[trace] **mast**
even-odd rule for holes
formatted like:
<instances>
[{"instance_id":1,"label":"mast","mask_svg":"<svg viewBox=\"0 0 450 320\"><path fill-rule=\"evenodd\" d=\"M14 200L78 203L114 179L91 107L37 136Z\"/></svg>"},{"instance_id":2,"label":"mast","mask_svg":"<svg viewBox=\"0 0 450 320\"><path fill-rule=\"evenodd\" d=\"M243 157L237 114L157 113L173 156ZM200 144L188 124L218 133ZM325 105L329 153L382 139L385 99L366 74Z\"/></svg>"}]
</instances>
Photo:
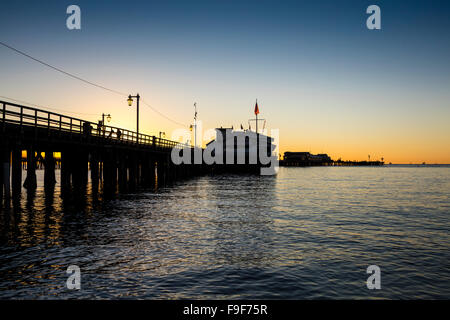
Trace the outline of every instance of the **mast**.
<instances>
[{"instance_id":1,"label":"mast","mask_svg":"<svg viewBox=\"0 0 450 320\"><path fill-rule=\"evenodd\" d=\"M259 108L257 113L256 110L258 109L255 109L256 119L256 132L258 135L258 118ZM257 98L256 100L256 107L257 105Z\"/></svg>"},{"instance_id":2,"label":"mast","mask_svg":"<svg viewBox=\"0 0 450 320\"><path fill-rule=\"evenodd\" d=\"M194 102L195 113L194 116L194 148L198 147L197 146L197 141L196 143L197 137L197 113L196 102Z\"/></svg>"}]
</instances>

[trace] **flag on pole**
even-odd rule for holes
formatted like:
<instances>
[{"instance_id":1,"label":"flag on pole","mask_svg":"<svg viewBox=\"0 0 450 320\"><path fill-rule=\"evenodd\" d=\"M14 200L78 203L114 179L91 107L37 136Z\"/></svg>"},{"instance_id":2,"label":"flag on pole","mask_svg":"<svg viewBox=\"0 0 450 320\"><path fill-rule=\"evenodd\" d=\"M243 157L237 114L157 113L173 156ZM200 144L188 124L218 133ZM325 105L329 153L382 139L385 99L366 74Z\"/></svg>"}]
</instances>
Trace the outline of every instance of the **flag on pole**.
<instances>
[{"instance_id":1,"label":"flag on pole","mask_svg":"<svg viewBox=\"0 0 450 320\"><path fill-rule=\"evenodd\" d=\"M254 111L255 115L258 115L259 114L259 110L258 105L256 100L255 108Z\"/></svg>"}]
</instances>

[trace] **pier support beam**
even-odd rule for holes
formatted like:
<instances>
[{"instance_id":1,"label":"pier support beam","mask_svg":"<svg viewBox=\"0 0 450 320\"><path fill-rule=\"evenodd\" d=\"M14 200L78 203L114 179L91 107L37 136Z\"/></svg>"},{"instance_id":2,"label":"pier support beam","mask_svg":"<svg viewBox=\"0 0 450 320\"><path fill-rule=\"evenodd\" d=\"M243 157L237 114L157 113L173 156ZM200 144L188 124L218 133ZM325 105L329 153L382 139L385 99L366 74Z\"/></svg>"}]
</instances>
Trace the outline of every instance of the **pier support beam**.
<instances>
[{"instance_id":1,"label":"pier support beam","mask_svg":"<svg viewBox=\"0 0 450 320\"><path fill-rule=\"evenodd\" d=\"M116 160L112 150L106 150L105 154L103 166L104 191L105 196L108 197L112 196L116 193L117 179L117 173Z\"/></svg>"},{"instance_id":2,"label":"pier support beam","mask_svg":"<svg viewBox=\"0 0 450 320\"><path fill-rule=\"evenodd\" d=\"M96 152L92 152L90 155L90 167L91 175L92 191L97 194L99 183L99 163L98 156Z\"/></svg>"},{"instance_id":3,"label":"pier support beam","mask_svg":"<svg viewBox=\"0 0 450 320\"><path fill-rule=\"evenodd\" d=\"M44 184L45 188L53 188L56 182L55 175L55 161L54 156L52 151L48 150L45 151L44 170Z\"/></svg>"},{"instance_id":4,"label":"pier support beam","mask_svg":"<svg viewBox=\"0 0 450 320\"><path fill-rule=\"evenodd\" d=\"M71 153L72 157L71 156L72 163L71 168L73 189L74 193L79 194L83 194L86 192L86 188L88 179L88 154L87 150L79 150Z\"/></svg>"},{"instance_id":5,"label":"pier support beam","mask_svg":"<svg viewBox=\"0 0 450 320\"><path fill-rule=\"evenodd\" d=\"M30 190L36 189L37 185L36 172L36 164L35 151L32 147L27 150L27 175L23 186L27 189Z\"/></svg>"},{"instance_id":6,"label":"pier support beam","mask_svg":"<svg viewBox=\"0 0 450 320\"><path fill-rule=\"evenodd\" d=\"M4 191L4 194L5 200L10 198L11 193L10 192L10 160L11 156L10 151L7 147L3 147L1 151L1 160L2 168L1 166L2 174L2 194Z\"/></svg>"},{"instance_id":7,"label":"pier support beam","mask_svg":"<svg viewBox=\"0 0 450 320\"><path fill-rule=\"evenodd\" d=\"M165 162L161 159L158 159L157 166L157 177L158 187L162 187L166 185L167 181L167 166Z\"/></svg>"},{"instance_id":8,"label":"pier support beam","mask_svg":"<svg viewBox=\"0 0 450 320\"><path fill-rule=\"evenodd\" d=\"M153 186L154 182L154 167L152 159L148 155L144 155L140 158L142 159L141 164L141 182L142 186L146 187L150 187Z\"/></svg>"},{"instance_id":9,"label":"pier support beam","mask_svg":"<svg viewBox=\"0 0 450 320\"><path fill-rule=\"evenodd\" d=\"M12 186L12 190L13 196L19 195L21 194L22 182L22 151L19 147L15 147L12 152L12 183L11 181Z\"/></svg>"},{"instance_id":10,"label":"pier support beam","mask_svg":"<svg viewBox=\"0 0 450 320\"><path fill-rule=\"evenodd\" d=\"M158 161L156 163L156 179L157 183L156 185L158 188L162 186L162 174L163 176L162 169L162 164L159 158Z\"/></svg>"},{"instance_id":11,"label":"pier support beam","mask_svg":"<svg viewBox=\"0 0 450 320\"><path fill-rule=\"evenodd\" d=\"M127 163L126 156L122 154L123 155L119 155L118 162L118 177L119 191L122 192L126 192L127 190L127 177L128 173L127 168Z\"/></svg>"},{"instance_id":12,"label":"pier support beam","mask_svg":"<svg viewBox=\"0 0 450 320\"><path fill-rule=\"evenodd\" d=\"M172 185L176 178L175 169L173 165L170 161L170 160L166 162L167 179L167 183L170 185L171 183Z\"/></svg>"},{"instance_id":13,"label":"pier support beam","mask_svg":"<svg viewBox=\"0 0 450 320\"><path fill-rule=\"evenodd\" d=\"M87 187L86 186L88 182L89 170L89 152L86 150L82 150L79 154L79 164L81 176L81 182L83 187Z\"/></svg>"},{"instance_id":14,"label":"pier support beam","mask_svg":"<svg viewBox=\"0 0 450 320\"><path fill-rule=\"evenodd\" d=\"M134 153L132 156L131 154L128 160L129 174L129 189L133 191L136 190L138 178L138 171L139 169L136 155Z\"/></svg>"},{"instance_id":15,"label":"pier support beam","mask_svg":"<svg viewBox=\"0 0 450 320\"><path fill-rule=\"evenodd\" d=\"M70 151L64 149L61 153L61 172L60 177L61 191L63 192L69 189L70 189L71 183L71 171L72 161Z\"/></svg>"},{"instance_id":16,"label":"pier support beam","mask_svg":"<svg viewBox=\"0 0 450 320\"><path fill-rule=\"evenodd\" d=\"M154 187L156 183L156 167L155 160L151 158L150 157L149 172L150 183L149 185L150 187Z\"/></svg>"}]
</instances>

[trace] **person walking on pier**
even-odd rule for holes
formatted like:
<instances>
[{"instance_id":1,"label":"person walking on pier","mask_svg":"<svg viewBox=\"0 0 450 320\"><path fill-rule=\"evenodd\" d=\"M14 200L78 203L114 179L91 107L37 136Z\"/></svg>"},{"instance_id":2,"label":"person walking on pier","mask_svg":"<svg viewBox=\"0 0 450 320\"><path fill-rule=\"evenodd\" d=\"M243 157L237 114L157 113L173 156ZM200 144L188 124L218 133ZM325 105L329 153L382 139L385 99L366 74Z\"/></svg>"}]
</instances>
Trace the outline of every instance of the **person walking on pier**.
<instances>
[{"instance_id":1,"label":"person walking on pier","mask_svg":"<svg viewBox=\"0 0 450 320\"><path fill-rule=\"evenodd\" d=\"M90 136L92 131L92 127L90 123L88 122L84 122L82 126L83 130L83 133L85 137L86 137Z\"/></svg>"},{"instance_id":2,"label":"person walking on pier","mask_svg":"<svg viewBox=\"0 0 450 320\"><path fill-rule=\"evenodd\" d=\"M118 127L116 135L118 140L120 140L121 136L121 131Z\"/></svg>"},{"instance_id":3,"label":"person walking on pier","mask_svg":"<svg viewBox=\"0 0 450 320\"><path fill-rule=\"evenodd\" d=\"M102 133L103 124L101 120L99 120L97 126L97 131L99 137L100 135L101 137Z\"/></svg>"}]
</instances>

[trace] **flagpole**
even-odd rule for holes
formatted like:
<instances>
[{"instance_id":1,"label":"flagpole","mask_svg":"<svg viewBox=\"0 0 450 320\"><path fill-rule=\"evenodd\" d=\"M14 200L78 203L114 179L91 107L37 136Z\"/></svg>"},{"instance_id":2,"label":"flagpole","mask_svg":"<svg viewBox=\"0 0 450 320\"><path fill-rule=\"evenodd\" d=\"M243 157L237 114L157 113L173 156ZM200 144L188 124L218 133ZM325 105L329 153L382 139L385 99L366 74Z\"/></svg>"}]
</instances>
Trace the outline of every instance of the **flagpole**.
<instances>
[{"instance_id":1,"label":"flagpole","mask_svg":"<svg viewBox=\"0 0 450 320\"><path fill-rule=\"evenodd\" d=\"M197 144L196 145L197 131L197 116L196 101L194 104L195 109L194 124L194 148L196 148Z\"/></svg>"},{"instance_id":2,"label":"flagpole","mask_svg":"<svg viewBox=\"0 0 450 320\"><path fill-rule=\"evenodd\" d=\"M256 113L256 132L258 135L258 113L254 112ZM257 104L257 98L256 100L256 106Z\"/></svg>"},{"instance_id":3,"label":"flagpole","mask_svg":"<svg viewBox=\"0 0 450 320\"><path fill-rule=\"evenodd\" d=\"M256 113L256 109L255 108L256 122L256 128L257 144L257 164L259 164L259 144L258 127L258 119L259 107ZM256 107L257 105L257 98L256 100Z\"/></svg>"}]
</instances>

